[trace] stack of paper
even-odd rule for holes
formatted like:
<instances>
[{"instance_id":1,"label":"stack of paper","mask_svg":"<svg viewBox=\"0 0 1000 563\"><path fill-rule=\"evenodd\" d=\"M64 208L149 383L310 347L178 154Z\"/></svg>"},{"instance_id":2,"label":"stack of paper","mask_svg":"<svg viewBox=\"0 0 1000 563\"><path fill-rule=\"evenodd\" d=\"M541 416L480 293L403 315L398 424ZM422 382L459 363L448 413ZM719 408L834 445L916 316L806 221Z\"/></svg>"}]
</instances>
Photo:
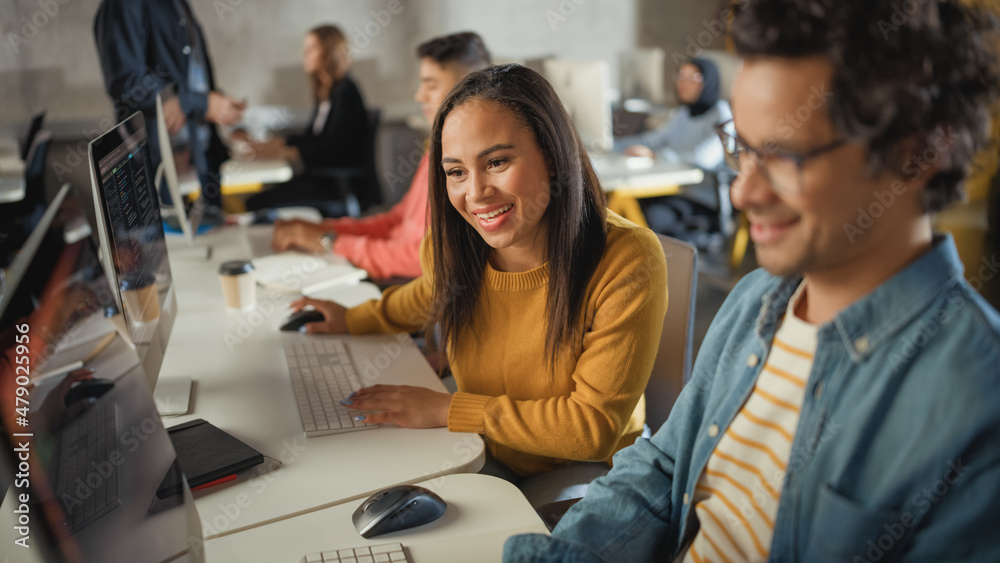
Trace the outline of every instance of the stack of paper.
<instances>
[{"instance_id":1,"label":"stack of paper","mask_svg":"<svg viewBox=\"0 0 1000 563\"><path fill-rule=\"evenodd\" d=\"M355 284L368 277L366 271L344 263L334 263L312 255L295 252L285 252L252 260L256 273L257 283L266 288L299 293L309 296L328 288L343 285Z\"/></svg>"}]
</instances>

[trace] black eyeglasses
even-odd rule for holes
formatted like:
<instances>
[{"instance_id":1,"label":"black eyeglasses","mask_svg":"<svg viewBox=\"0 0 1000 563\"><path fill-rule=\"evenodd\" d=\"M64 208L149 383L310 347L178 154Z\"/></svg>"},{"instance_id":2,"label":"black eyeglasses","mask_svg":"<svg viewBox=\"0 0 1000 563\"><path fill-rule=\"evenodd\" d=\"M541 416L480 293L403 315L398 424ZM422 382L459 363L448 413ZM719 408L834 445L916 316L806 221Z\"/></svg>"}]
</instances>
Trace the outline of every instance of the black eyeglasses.
<instances>
[{"instance_id":1,"label":"black eyeglasses","mask_svg":"<svg viewBox=\"0 0 1000 563\"><path fill-rule=\"evenodd\" d=\"M749 163L755 166L775 191L786 195L797 195L803 192L803 167L807 161L837 149L848 143L848 139L844 138L802 153L796 153L779 149L761 149L752 147L736 134L729 133L726 129L731 127L733 120L715 126L715 129L723 145L726 163L737 173L742 173L741 165L746 156L750 157Z\"/></svg>"}]
</instances>

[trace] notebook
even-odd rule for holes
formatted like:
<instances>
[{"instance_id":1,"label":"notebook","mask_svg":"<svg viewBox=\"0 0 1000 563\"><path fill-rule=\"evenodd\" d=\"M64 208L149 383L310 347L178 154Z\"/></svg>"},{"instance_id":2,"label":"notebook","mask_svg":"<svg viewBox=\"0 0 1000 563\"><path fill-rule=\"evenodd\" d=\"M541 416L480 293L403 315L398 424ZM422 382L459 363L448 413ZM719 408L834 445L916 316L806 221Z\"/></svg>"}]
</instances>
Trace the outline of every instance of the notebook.
<instances>
[{"instance_id":1,"label":"notebook","mask_svg":"<svg viewBox=\"0 0 1000 563\"><path fill-rule=\"evenodd\" d=\"M263 462L263 455L245 443L202 419L197 419L169 428L168 432L176 453L178 463L192 489L235 474L239 471L255 466ZM180 479L172 478L167 477L156 493L158 498L165 499L181 492ZM175 471L177 464L170 470Z\"/></svg>"}]
</instances>

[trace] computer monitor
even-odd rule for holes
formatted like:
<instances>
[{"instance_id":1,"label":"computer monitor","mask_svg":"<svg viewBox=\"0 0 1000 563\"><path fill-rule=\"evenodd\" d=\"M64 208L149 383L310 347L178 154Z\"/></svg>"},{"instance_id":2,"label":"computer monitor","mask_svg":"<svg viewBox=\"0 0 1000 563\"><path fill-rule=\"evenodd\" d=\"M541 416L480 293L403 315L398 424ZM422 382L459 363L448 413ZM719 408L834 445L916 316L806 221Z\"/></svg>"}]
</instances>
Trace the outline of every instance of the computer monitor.
<instances>
[{"instance_id":1,"label":"computer monitor","mask_svg":"<svg viewBox=\"0 0 1000 563\"><path fill-rule=\"evenodd\" d=\"M157 94L156 106L157 131L160 159L160 163L155 172L154 185L157 189L157 194L162 181L166 184L167 192L170 196L170 204L168 208L163 210L165 220L170 224L176 224L189 244L194 244L194 236L197 226L192 227L184 202L184 198L181 192L177 168L174 157L174 143L167 126L163 105L178 98L174 87L171 83Z\"/></svg>"},{"instance_id":2,"label":"computer monitor","mask_svg":"<svg viewBox=\"0 0 1000 563\"><path fill-rule=\"evenodd\" d=\"M0 539L12 561L120 562L169 561L185 554L201 561L201 527L187 484L177 470L176 453L156 411L138 352L112 328L109 339L75 345L89 350L84 364L99 381L81 382L90 376L80 370L66 369L48 376L42 374L70 350L66 343L79 337L80 328L112 322L106 315L115 307L111 287L100 263L81 204L69 186L62 187L31 238L36 243L22 252L29 257L27 269L13 281L12 296L0 305L0 403L8 406L0 412L0 481L10 486L0 507ZM165 486L178 487L180 494L160 499Z\"/></svg>"},{"instance_id":3,"label":"computer monitor","mask_svg":"<svg viewBox=\"0 0 1000 563\"><path fill-rule=\"evenodd\" d=\"M123 311L126 332L140 351L151 388L155 386L176 313L176 300L168 258L158 198L154 186L147 153L146 128L142 114L137 112L88 145L99 247L107 278L113 282L118 309Z\"/></svg>"},{"instance_id":4,"label":"computer monitor","mask_svg":"<svg viewBox=\"0 0 1000 563\"><path fill-rule=\"evenodd\" d=\"M621 100L643 100L656 105L662 105L667 102L665 73L666 55L664 50L659 48L644 48L621 53L619 60Z\"/></svg>"},{"instance_id":5,"label":"computer monitor","mask_svg":"<svg viewBox=\"0 0 1000 563\"><path fill-rule=\"evenodd\" d=\"M593 152L610 152L613 146L612 102L610 88L610 72L608 62L599 60L589 61L572 61L557 59L544 60L545 76L551 84L574 122L588 151Z\"/></svg>"}]
</instances>

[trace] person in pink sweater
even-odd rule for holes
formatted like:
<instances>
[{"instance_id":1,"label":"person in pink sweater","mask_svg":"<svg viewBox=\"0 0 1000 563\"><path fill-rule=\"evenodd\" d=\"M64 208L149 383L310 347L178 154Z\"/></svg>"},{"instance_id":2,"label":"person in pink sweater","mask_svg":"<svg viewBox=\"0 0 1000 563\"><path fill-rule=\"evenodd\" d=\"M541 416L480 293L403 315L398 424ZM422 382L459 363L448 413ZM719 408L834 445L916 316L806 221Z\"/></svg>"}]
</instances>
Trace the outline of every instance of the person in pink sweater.
<instances>
[{"instance_id":1,"label":"person in pink sweater","mask_svg":"<svg viewBox=\"0 0 1000 563\"><path fill-rule=\"evenodd\" d=\"M348 218L328 219L321 223L296 220L276 222L272 246L276 251L297 250L312 252L331 251L350 260L354 265L366 270L373 279L402 278L416 278L422 274L419 258L419 247L427 228L429 163L426 151L417 168L409 190L400 201L387 212L360 219ZM422 44L416 50L420 63L420 84L414 98L421 104L424 117L432 124L441 103L454 86L469 73L491 65L491 57L481 37L472 31L435 38Z\"/></svg>"}]
</instances>

